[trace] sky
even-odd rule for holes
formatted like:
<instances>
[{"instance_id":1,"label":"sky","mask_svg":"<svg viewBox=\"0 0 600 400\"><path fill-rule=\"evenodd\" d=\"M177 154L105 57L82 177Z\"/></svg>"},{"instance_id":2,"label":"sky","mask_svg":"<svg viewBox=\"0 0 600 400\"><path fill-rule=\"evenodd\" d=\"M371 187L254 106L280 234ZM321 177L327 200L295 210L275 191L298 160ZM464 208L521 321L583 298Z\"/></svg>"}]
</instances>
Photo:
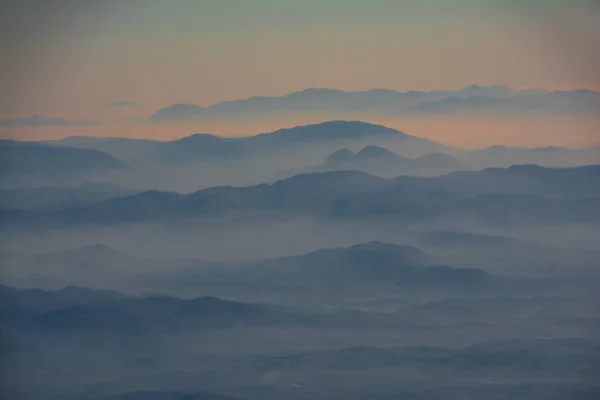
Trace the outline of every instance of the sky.
<instances>
[{"instance_id":1,"label":"sky","mask_svg":"<svg viewBox=\"0 0 600 400\"><path fill-rule=\"evenodd\" d=\"M267 120L244 123L225 121L154 127L139 122L160 108L179 102L204 105L253 96L277 96L311 87L337 88L350 91L385 88L399 91L457 89L470 85L503 85L518 89L537 88L568 90L580 88L600 90L600 53L596 41L600 34L600 2L593 0L413 0L101 0L22 0L5 5L0 18L1 79L0 110L1 119L26 117L35 114L56 118L103 121L99 126L62 126L0 129L4 136L27 140L57 138L76 134L145 137L165 140L200 132L234 135L253 134L286 126L315 121ZM598 131L600 119L593 117L554 117L502 120L467 116L447 118L404 117L380 122L410 133L465 147L475 147L491 144L587 146L599 144ZM136 106L114 107L114 102L133 101Z\"/></svg>"}]
</instances>

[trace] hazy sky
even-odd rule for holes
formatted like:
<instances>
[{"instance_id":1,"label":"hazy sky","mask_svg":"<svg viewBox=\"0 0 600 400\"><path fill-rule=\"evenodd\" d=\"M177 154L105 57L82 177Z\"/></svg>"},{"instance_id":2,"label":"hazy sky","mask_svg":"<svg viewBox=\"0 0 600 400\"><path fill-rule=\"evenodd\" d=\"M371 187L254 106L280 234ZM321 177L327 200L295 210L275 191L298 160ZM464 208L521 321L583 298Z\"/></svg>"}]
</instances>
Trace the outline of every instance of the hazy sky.
<instances>
[{"instance_id":1,"label":"hazy sky","mask_svg":"<svg viewBox=\"0 0 600 400\"><path fill-rule=\"evenodd\" d=\"M161 130L136 126L131 121L172 103L192 103L203 105L256 95L280 95L312 86L356 90L379 88L410 90L457 89L471 84L506 85L515 88L541 87L551 89L600 88L600 55L596 39L600 37L599 2L591 0L435 0L122 0L42 0L38 1L16 0L12 6L5 5L0 22L0 45L2 50L0 112L4 117L40 114L54 117L112 119L112 124L83 131L80 127L9 131L10 135L27 138L90 134L107 135L108 125L113 134L167 138L185 134L182 127ZM270 121L246 128L230 125L188 127L189 133L211 129L234 134L253 133L278 124ZM579 144L593 143L598 121L577 121L584 129L575 133ZM457 141L467 145L487 142L473 133L455 137ZM460 125L469 130L473 121L449 121L450 140ZM122 100L136 101L140 107L115 108L107 105ZM548 135L548 143L566 143L567 138ZM525 124L544 126L556 126L550 121L529 121ZM432 128L410 133L432 137ZM416 120L404 124L419 127ZM433 121L421 121L432 126Z\"/></svg>"}]
</instances>

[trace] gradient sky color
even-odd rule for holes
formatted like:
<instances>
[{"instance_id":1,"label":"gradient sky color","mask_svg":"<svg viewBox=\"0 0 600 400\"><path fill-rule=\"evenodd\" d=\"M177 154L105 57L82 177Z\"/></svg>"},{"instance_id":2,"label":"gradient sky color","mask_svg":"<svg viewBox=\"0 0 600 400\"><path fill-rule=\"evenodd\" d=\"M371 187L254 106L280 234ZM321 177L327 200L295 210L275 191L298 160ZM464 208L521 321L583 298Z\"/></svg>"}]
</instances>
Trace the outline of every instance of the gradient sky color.
<instances>
[{"instance_id":1,"label":"gradient sky color","mask_svg":"<svg viewBox=\"0 0 600 400\"><path fill-rule=\"evenodd\" d=\"M167 139L201 131L236 135L255 133L295 122L261 121L241 126L224 121L218 124L154 128L138 126L138 119L172 103L214 104L221 101L260 95L280 95L310 87L324 87L351 90L386 88L402 91L413 90L457 89L469 85L504 85L515 88L600 89L600 54L596 39L600 37L599 2L592 0L452 0L284 0L63 0L41 1L22 0L4 8L0 22L0 45L4 52L0 74L3 86L0 102L1 118L39 114L55 117L104 119L108 123L82 132L81 127L17 129L3 133L25 139L60 137L77 134L142 136ZM530 145L551 144L583 146L597 143L598 119L588 118L584 120L484 121L465 117L457 120L394 120L387 123L416 135L441 138L447 143L471 147L495 143ZM108 106L117 100L134 100L140 107L123 109ZM557 131L557 127L572 126L569 135ZM445 132L432 132L445 126Z\"/></svg>"}]
</instances>

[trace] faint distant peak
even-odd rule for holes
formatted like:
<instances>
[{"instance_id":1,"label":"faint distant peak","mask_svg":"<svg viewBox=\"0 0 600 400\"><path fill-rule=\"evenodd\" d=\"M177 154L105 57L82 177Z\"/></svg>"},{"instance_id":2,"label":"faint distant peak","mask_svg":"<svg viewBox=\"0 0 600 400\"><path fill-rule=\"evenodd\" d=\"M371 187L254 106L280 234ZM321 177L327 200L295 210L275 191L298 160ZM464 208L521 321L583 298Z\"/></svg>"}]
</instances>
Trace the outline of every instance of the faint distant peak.
<instances>
[{"instance_id":1,"label":"faint distant peak","mask_svg":"<svg viewBox=\"0 0 600 400\"><path fill-rule=\"evenodd\" d=\"M472 84L458 91L463 93L482 94L487 94L495 92L496 93L513 94L514 90L508 87L501 85L484 86L482 85Z\"/></svg>"},{"instance_id":2,"label":"faint distant peak","mask_svg":"<svg viewBox=\"0 0 600 400\"><path fill-rule=\"evenodd\" d=\"M203 108L197 105L193 104L177 103L170 106L161 109L156 112L148 118L148 122L161 122L191 119L197 116L203 112Z\"/></svg>"},{"instance_id":3,"label":"faint distant peak","mask_svg":"<svg viewBox=\"0 0 600 400\"><path fill-rule=\"evenodd\" d=\"M513 90L503 85L485 85L471 84L462 89L463 90L471 90L490 89L497 89L506 90L504 89Z\"/></svg>"},{"instance_id":4,"label":"faint distant peak","mask_svg":"<svg viewBox=\"0 0 600 400\"><path fill-rule=\"evenodd\" d=\"M552 91L552 93L557 94L571 94L590 95L595 95L599 93L596 91L591 90L587 89L575 89L573 90L558 90Z\"/></svg>"},{"instance_id":5,"label":"faint distant peak","mask_svg":"<svg viewBox=\"0 0 600 400\"><path fill-rule=\"evenodd\" d=\"M567 147L557 146L544 146L546 147L532 148L531 150L532 152L541 153L548 153L566 151L571 151L572 149Z\"/></svg>"}]
</instances>

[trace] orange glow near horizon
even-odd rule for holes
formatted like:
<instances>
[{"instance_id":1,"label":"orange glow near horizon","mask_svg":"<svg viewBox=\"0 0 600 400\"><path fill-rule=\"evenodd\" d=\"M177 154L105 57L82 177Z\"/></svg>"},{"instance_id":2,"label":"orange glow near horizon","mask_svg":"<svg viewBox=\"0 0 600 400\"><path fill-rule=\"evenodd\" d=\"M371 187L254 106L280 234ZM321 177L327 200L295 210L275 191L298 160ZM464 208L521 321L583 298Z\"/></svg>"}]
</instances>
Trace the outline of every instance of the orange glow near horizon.
<instances>
[{"instance_id":1,"label":"orange glow near horizon","mask_svg":"<svg viewBox=\"0 0 600 400\"><path fill-rule=\"evenodd\" d=\"M477 148L500 144L514 146L533 147L554 145L576 148L600 146L600 136L597 131L600 126L600 117L560 117L496 119L480 117L413 117L392 119L370 118L361 118L362 121L388 126L414 136L422 137L460 148ZM232 123L231 121L196 122L161 124L127 123L95 126L42 127L28 128L8 128L1 130L5 137L22 140L51 140L74 136L123 137L159 140L163 141L176 139L196 133L208 133L230 137L248 136L301 125L324 122L332 118L304 118L284 120L269 118Z\"/></svg>"},{"instance_id":2,"label":"orange glow near horizon","mask_svg":"<svg viewBox=\"0 0 600 400\"><path fill-rule=\"evenodd\" d=\"M599 4L588 0L519 2L502 2L466 0L444 1L335 0L319 1L291 0L240 0L207 2L148 0L141 2L41 2L45 6L31 7L25 2L15 2L0 15L0 44L4 49L1 69L4 85L0 98L0 120L38 115L54 118L102 120L103 126L14 128L0 127L0 136L26 140L55 139L76 135L117 136L169 140L195 133L211 133L230 136L248 135L333 119L314 115L238 120L151 125L142 122L158 109L178 102L203 106L254 96L278 96L311 87L361 91L380 87L404 92L414 90L455 90L474 84L486 86L501 85L516 89L543 88L550 90L590 89L600 91L600 54L597 50ZM351 118L376 123L455 146L472 148L497 144L527 146L560 146L579 147L599 145L599 117L479 117L471 115L423 117L375 118L358 115ZM137 102L139 107L115 108L109 104L125 100Z\"/></svg>"}]
</instances>

